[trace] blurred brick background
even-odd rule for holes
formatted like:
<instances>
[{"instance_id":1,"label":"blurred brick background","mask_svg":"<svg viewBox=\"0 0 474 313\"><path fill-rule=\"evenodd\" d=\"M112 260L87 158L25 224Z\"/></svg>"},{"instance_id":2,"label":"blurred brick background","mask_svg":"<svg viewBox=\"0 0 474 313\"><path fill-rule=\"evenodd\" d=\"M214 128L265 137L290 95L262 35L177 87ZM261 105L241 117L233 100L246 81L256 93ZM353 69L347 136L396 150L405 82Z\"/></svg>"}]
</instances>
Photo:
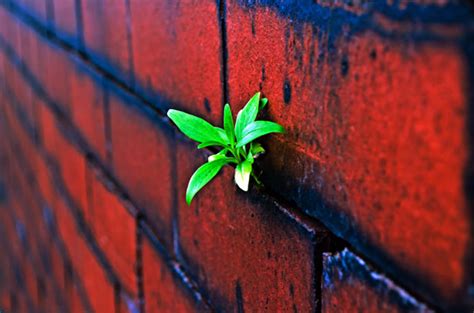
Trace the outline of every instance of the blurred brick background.
<instances>
[{"instance_id":1,"label":"blurred brick background","mask_svg":"<svg viewBox=\"0 0 474 313\"><path fill-rule=\"evenodd\" d=\"M468 1L434 0L401 1L219 0L0 0L0 311L5 312L311 312L473 312L474 303L474 9ZM243 193L232 184L232 168L227 168L187 206L183 200L188 179L207 154L177 132L165 114L170 106L202 116L220 125L223 104L229 100L236 113L258 89L271 101L265 116L284 125L288 132L284 137L271 137L263 142L268 152L259 162L265 188Z\"/></svg>"}]
</instances>

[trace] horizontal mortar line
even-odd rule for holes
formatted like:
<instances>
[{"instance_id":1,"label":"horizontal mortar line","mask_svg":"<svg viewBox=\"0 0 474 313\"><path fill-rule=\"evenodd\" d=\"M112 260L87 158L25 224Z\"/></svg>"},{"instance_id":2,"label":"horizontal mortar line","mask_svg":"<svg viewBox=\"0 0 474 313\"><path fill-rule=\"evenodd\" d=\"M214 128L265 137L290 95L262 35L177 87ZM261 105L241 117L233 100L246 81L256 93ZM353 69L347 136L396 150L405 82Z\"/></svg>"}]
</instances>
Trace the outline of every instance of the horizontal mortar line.
<instances>
[{"instance_id":1,"label":"horizontal mortar line","mask_svg":"<svg viewBox=\"0 0 474 313\"><path fill-rule=\"evenodd\" d=\"M161 253L166 253L165 257L170 260L165 262L171 271L177 272L173 264L180 264L180 272L178 276L182 278L184 286L199 286L184 269L183 265L169 253L166 250ZM55 169L57 166L51 163L54 158L50 156L43 146L38 143L34 143L39 151L41 156L48 165L48 168L54 181L54 186L60 186L64 184L60 176ZM94 239L92 234L88 228L81 227L84 239L89 243L91 247L96 249L91 249L94 254L98 257L100 263L102 263L102 257L105 261L107 257L97 255L100 249ZM120 286L123 286L122 281L112 268L108 261L104 266L104 267L111 271L112 277L112 283L114 280L120 283ZM26 133L31 136L26 125L27 122L23 118L19 116L21 109L17 107L15 109L15 113ZM209 303L209 300L205 298L200 290L191 289L193 293L198 293L206 304L212 309L212 307ZM156 234L153 234L154 238L164 247L163 242ZM68 195L66 200L70 207L72 202L70 195ZM61 190L61 194L69 194L64 188L59 187ZM145 220L145 224L147 227L152 229ZM82 224L86 225L87 223L83 219ZM76 208L71 208L75 211L79 210ZM29 139L33 142L33 137ZM77 212L72 212L76 215L77 215ZM75 224L78 224L77 220ZM24 112L22 112L23 116Z\"/></svg>"}]
</instances>

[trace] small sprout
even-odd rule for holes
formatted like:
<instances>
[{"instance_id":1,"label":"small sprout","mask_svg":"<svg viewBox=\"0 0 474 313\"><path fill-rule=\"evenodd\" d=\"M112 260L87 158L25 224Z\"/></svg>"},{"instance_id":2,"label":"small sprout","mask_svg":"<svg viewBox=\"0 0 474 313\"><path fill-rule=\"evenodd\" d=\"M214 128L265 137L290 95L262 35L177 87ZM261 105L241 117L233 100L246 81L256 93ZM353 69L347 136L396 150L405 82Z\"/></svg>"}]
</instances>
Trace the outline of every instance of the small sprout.
<instances>
[{"instance_id":1,"label":"small sprout","mask_svg":"<svg viewBox=\"0 0 474 313\"><path fill-rule=\"evenodd\" d=\"M193 198L207 183L215 177L223 166L229 164L235 164L234 181L241 190L248 191L249 184L251 175L258 184L258 179L252 171L254 159L265 152L264 148L253 140L272 133L284 133L284 128L280 125L270 121L256 120L257 114L269 103L267 98L260 99L260 91L250 99L246 105L237 115L235 125L229 103L225 105L223 117L223 128L217 127L200 118L184 112L172 109L168 110L167 115L186 136L199 143L198 149L215 146L221 149L218 153L208 157L208 162L199 167L190 179L186 193L186 201L189 206Z\"/></svg>"}]
</instances>

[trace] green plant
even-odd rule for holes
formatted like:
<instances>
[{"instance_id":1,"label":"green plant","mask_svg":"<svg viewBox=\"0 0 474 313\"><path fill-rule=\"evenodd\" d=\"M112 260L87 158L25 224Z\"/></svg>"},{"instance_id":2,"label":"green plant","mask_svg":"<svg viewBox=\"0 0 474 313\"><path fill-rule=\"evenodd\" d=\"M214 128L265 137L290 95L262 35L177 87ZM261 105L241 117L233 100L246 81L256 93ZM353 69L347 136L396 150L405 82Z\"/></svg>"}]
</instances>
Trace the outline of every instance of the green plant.
<instances>
[{"instance_id":1,"label":"green plant","mask_svg":"<svg viewBox=\"0 0 474 313\"><path fill-rule=\"evenodd\" d=\"M186 136L199 143L198 149L206 147L215 146L221 149L217 154L209 156L208 162L199 167L190 179L186 193L186 201L189 206L196 193L204 187L211 179L215 177L222 167L227 164L235 164L235 170L234 181L244 191L248 190L250 175L254 178L256 182L260 183L252 169L255 158L265 152L262 146L253 140L271 133L284 133L284 128L280 125L270 121L256 120L257 114L269 103L267 98L260 99L260 91L251 98L243 109L236 116L235 127L230 105L226 104L224 108L223 121L223 128L217 127L198 117L181 111L171 109L167 111L168 116Z\"/></svg>"}]
</instances>

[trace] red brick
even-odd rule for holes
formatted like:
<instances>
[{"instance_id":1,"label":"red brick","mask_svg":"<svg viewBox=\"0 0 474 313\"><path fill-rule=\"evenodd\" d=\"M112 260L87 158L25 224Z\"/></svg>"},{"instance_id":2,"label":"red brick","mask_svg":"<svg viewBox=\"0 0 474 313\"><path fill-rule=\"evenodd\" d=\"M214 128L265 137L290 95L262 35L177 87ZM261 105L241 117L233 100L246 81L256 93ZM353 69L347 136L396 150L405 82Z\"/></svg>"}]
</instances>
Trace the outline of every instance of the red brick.
<instances>
[{"instance_id":1,"label":"red brick","mask_svg":"<svg viewBox=\"0 0 474 313\"><path fill-rule=\"evenodd\" d=\"M114 289L105 271L94 254L89 248L87 243L79 232L74 218L66 204L62 201L57 201L58 208L55 210L58 214L57 218L60 237L64 242L69 256L72 262L73 267L81 281L83 287L86 293L87 298L95 312L113 312L115 303L114 296Z\"/></svg>"},{"instance_id":2,"label":"red brick","mask_svg":"<svg viewBox=\"0 0 474 313\"><path fill-rule=\"evenodd\" d=\"M83 27L84 45L87 52L93 57L95 61L121 79L129 81L130 77L130 61L131 59L127 31L127 17L126 0L83 0L82 5Z\"/></svg>"},{"instance_id":3,"label":"red brick","mask_svg":"<svg viewBox=\"0 0 474 313\"><path fill-rule=\"evenodd\" d=\"M210 0L197 1L182 0L176 1L172 4L162 1L142 1L130 1L132 35L135 76L138 89L159 106L167 106L171 103L176 106L199 115L205 115L215 121L220 115L223 104L221 73L221 51L217 2ZM169 101L169 103L159 103L164 101Z\"/></svg>"},{"instance_id":4,"label":"red brick","mask_svg":"<svg viewBox=\"0 0 474 313\"><path fill-rule=\"evenodd\" d=\"M106 152L105 118L104 95L101 79L91 71L83 64L78 61L75 64L75 75L71 77L71 100L70 104L71 110L71 117L75 125L79 130L93 150L102 160L105 160Z\"/></svg>"},{"instance_id":5,"label":"red brick","mask_svg":"<svg viewBox=\"0 0 474 313\"><path fill-rule=\"evenodd\" d=\"M90 214L90 223L97 242L127 291L137 297L137 284L135 272L136 246L136 229L134 217L128 212L123 202L120 201L117 196L107 189L96 175L90 170L89 179L91 194L91 201L89 210Z\"/></svg>"},{"instance_id":6,"label":"red brick","mask_svg":"<svg viewBox=\"0 0 474 313\"><path fill-rule=\"evenodd\" d=\"M48 206L53 206L55 197L55 188L54 183L52 179L50 171L49 166L44 159L43 156L38 154L33 155L32 157L34 164L35 176L40 195Z\"/></svg>"},{"instance_id":7,"label":"red brick","mask_svg":"<svg viewBox=\"0 0 474 313\"><path fill-rule=\"evenodd\" d=\"M149 313L168 312L210 312L210 310L201 299L196 299L191 291L183 283L171 264L167 263L166 258L157 250L149 239L145 237L143 243L143 277L144 303L145 311Z\"/></svg>"},{"instance_id":8,"label":"red brick","mask_svg":"<svg viewBox=\"0 0 474 313\"><path fill-rule=\"evenodd\" d=\"M24 8L28 14L39 20L40 22L45 23L47 22L49 15L47 11L47 1L50 1L48 0L23 0L24 4Z\"/></svg>"},{"instance_id":9,"label":"red brick","mask_svg":"<svg viewBox=\"0 0 474 313\"><path fill-rule=\"evenodd\" d=\"M379 312L432 312L426 305L419 302L411 295L382 274L378 273L368 266L362 259L346 249L341 252L333 254L329 253L324 254L323 261L322 300L322 312L344 312L348 311Z\"/></svg>"},{"instance_id":10,"label":"red brick","mask_svg":"<svg viewBox=\"0 0 474 313\"><path fill-rule=\"evenodd\" d=\"M324 222L339 236L344 237L382 267L388 259L394 267L386 266L392 275L406 274L418 281L410 287L420 289L437 301L439 296L452 302L464 292L469 274L466 265L472 223L465 200L463 174L468 155L465 131L468 96L465 89L465 54L450 40L442 24L437 32L424 23L403 25L393 20L388 21L395 32L407 33L406 40L393 40L370 31L353 34L351 27L370 28L363 16L336 22L329 35L321 15L332 11L337 4L315 4L304 19L298 13L304 9L296 4L286 8L256 6L246 9L236 1L230 1L227 11L229 98L235 109L243 105L258 88L269 98L267 117L285 126L287 134L267 142L268 154L263 163L265 184L285 198ZM411 40L420 29L446 38L447 44ZM462 28L456 23L450 33L458 34ZM363 7L356 6L354 10L365 12Z\"/></svg>"},{"instance_id":11,"label":"red brick","mask_svg":"<svg viewBox=\"0 0 474 313\"><path fill-rule=\"evenodd\" d=\"M55 163L59 166L60 175L64 186L75 203L78 206L85 218L87 218L87 201L86 178L86 161L82 155L75 148L70 142L67 142L68 139L63 137L62 131L52 112L45 106L39 107L39 117L41 120L41 137L46 150Z\"/></svg>"},{"instance_id":12,"label":"red brick","mask_svg":"<svg viewBox=\"0 0 474 313\"><path fill-rule=\"evenodd\" d=\"M66 286L65 281L65 270L64 263L65 261L62 255L56 238L50 238L50 242L49 259L51 266L51 274L50 272L51 277L56 283L57 287L62 290L65 290Z\"/></svg>"},{"instance_id":13,"label":"red brick","mask_svg":"<svg viewBox=\"0 0 474 313\"><path fill-rule=\"evenodd\" d=\"M125 188L135 203L143 210L158 232L161 238L171 245L172 230L173 204L172 176L174 172L173 163L174 157L172 143L172 134L167 125L153 113L148 111L122 93L110 93L110 107L112 158L112 166L114 175Z\"/></svg>"},{"instance_id":14,"label":"red brick","mask_svg":"<svg viewBox=\"0 0 474 313\"><path fill-rule=\"evenodd\" d=\"M188 181L193 172L204 159L192 151L193 147L182 144L177 148L178 169L178 197L179 237L180 251L189 265L190 270L197 278L198 284L204 286L216 310L229 311L237 311L243 307L247 311L267 311L274 312L292 310L294 306L299 312L315 311L317 292L314 285L318 270L315 255L319 243L325 242L326 234L322 228L289 215L286 210L264 195L255 191L243 193L233 184L233 169L228 167L198 194L189 208L185 202L185 192Z\"/></svg>"},{"instance_id":15,"label":"red brick","mask_svg":"<svg viewBox=\"0 0 474 313\"><path fill-rule=\"evenodd\" d=\"M73 75L73 64L66 53L58 48L48 44L49 43L42 42L43 50L42 55L45 59L42 61L46 64L42 68L43 72L36 78L42 85L50 99L56 103L64 114L68 114L70 110L70 101L71 101L69 88L65 88L65 86L69 86L69 80Z\"/></svg>"},{"instance_id":16,"label":"red brick","mask_svg":"<svg viewBox=\"0 0 474 313\"><path fill-rule=\"evenodd\" d=\"M52 3L54 15L54 28L56 35L68 41L73 44L77 44L78 37L76 7L77 0L50 0Z\"/></svg>"}]
</instances>

